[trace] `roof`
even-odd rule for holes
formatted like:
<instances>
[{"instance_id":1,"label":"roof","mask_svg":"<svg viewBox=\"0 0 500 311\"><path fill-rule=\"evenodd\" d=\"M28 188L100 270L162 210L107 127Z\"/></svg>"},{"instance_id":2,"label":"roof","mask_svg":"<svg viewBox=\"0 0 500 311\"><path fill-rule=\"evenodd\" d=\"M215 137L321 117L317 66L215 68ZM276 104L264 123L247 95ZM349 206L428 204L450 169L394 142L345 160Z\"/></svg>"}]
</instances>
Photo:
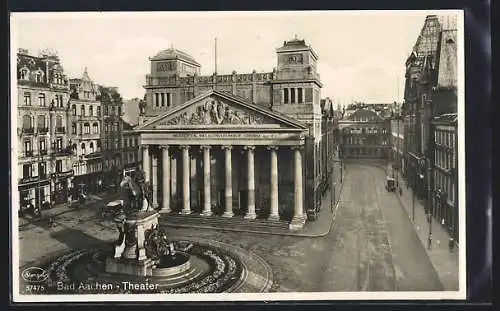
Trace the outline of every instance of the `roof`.
<instances>
[{"instance_id":1,"label":"roof","mask_svg":"<svg viewBox=\"0 0 500 311\"><path fill-rule=\"evenodd\" d=\"M358 109L349 115L347 119L351 120L355 118L365 118L370 121L378 121L382 119L382 117L374 111L373 110L363 109Z\"/></svg>"},{"instance_id":2,"label":"roof","mask_svg":"<svg viewBox=\"0 0 500 311\"><path fill-rule=\"evenodd\" d=\"M457 29L453 30L443 30L441 38L439 56L437 88L456 88L457 84Z\"/></svg>"},{"instance_id":3,"label":"roof","mask_svg":"<svg viewBox=\"0 0 500 311\"><path fill-rule=\"evenodd\" d=\"M447 123L452 124L457 122L458 118L458 117L457 113L448 113L440 115L434 117L433 120L434 122L439 123Z\"/></svg>"},{"instance_id":4,"label":"roof","mask_svg":"<svg viewBox=\"0 0 500 311\"><path fill-rule=\"evenodd\" d=\"M316 59L318 58L317 54L314 52L310 46L306 44L305 40L300 40L296 38L295 39L288 41L284 41L283 46L275 50L279 53L282 52L294 51L303 50L308 50L313 54Z\"/></svg>"},{"instance_id":5,"label":"roof","mask_svg":"<svg viewBox=\"0 0 500 311\"><path fill-rule=\"evenodd\" d=\"M155 61L160 60L164 60L179 59L195 65L199 67L200 66L201 66L191 55L183 51L171 47L171 48L158 52L155 56L151 57L150 60L154 60Z\"/></svg>"}]
</instances>

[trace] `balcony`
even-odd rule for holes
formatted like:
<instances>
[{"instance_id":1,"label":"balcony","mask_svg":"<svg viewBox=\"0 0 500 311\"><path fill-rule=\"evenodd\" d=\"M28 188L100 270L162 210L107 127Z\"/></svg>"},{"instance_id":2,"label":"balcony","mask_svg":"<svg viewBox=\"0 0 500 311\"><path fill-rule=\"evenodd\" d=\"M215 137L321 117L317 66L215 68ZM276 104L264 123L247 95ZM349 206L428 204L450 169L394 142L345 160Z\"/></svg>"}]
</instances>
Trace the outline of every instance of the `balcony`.
<instances>
[{"instance_id":1,"label":"balcony","mask_svg":"<svg viewBox=\"0 0 500 311\"><path fill-rule=\"evenodd\" d=\"M73 151L71 147L72 146L69 146L65 148L57 148L53 149L52 154L54 156L64 156L73 155Z\"/></svg>"},{"instance_id":2,"label":"balcony","mask_svg":"<svg viewBox=\"0 0 500 311\"><path fill-rule=\"evenodd\" d=\"M38 134L44 134L48 133L49 130L48 127L38 127L37 130Z\"/></svg>"},{"instance_id":3,"label":"balcony","mask_svg":"<svg viewBox=\"0 0 500 311\"><path fill-rule=\"evenodd\" d=\"M26 135L33 135L34 133L34 128L32 127L30 128L24 128L22 129L22 133Z\"/></svg>"},{"instance_id":4,"label":"balcony","mask_svg":"<svg viewBox=\"0 0 500 311\"><path fill-rule=\"evenodd\" d=\"M62 134L66 133L66 131L65 127L56 127L55 132L58 134Z\"/></svg>"}]
</instances>

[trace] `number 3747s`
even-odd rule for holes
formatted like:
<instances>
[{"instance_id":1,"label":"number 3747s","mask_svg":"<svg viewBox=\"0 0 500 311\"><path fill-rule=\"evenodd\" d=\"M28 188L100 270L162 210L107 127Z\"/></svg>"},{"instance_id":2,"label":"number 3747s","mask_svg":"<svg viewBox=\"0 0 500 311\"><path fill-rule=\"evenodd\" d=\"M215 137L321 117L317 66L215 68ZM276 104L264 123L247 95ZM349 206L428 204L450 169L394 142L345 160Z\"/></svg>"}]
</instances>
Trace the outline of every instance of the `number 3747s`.
<instances>
[{"instance_id":1,"label":"number 3747s","mask_svg":"<svg viewBox=\"0 0 500 311\"><path fill-rule=\"evenodd\" d=\"M36 284L29 284L27 285L26 286L26 291L29 292L44 292L46 288L45 287L44 285Z\"/></svg>"}]
</instances>

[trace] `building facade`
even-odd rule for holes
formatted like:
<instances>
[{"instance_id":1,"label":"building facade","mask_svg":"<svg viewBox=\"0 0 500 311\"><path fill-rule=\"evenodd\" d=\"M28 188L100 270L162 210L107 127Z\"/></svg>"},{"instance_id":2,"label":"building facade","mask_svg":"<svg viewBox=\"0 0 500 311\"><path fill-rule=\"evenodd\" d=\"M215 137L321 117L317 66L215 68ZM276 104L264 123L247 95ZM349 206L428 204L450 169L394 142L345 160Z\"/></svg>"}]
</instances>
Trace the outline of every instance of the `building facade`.
<instances>
[{"instance_id":1,"label":"building facade","mask_svg":"<svg viewBox=\"0 0 500 311\"><path fill-rule=\"evenodd\" d=\"M75 156L73 164L73 168L75 175L73 189L73 194L75 199L80 192L97 192L99 181L103 167L101 148L101 120L102 116L100 100L98 100L100 93L98 85L91 80L86 68L81 78L77 79L70 79L71 92L70 97L71 114L69 120L71 127L72 146Z\"/></svg>"},{"instance_id":2,"label":"building facade","mask_svg":"<svg viewBox=\"0 0 500 311\"><path fill-rule=\"evenodd\" d=\"M56 204L68 201L68 190L73 174L71 166L71 141L67 131L67 123L69 91L69 83L60 62L59 58L55 53L47 51L41 52L39 56L30 55L27 50L20 49L17 54L17 84L18 100L17 104L18 112L17 118L18 124L17 132L18 142L18 168L19 176L18 187L20 198L20 208L24 206L29 202L36 207L40 207L44 201Z\"/></svg>"},{"instance_id":3,"label":"building facade","mask_svg":"<svg viewBox=\"0 0 500 311\"><path fill-rule=\"evenodd\" d=\"M405 163L404 159L405 151L404 145L405 141L404 131L405 133L404 124L404 120L402 116L397 112L390 120L390 124L391 138L390 143L391 147L390 158L392 164L392 168L396 179L397 186L399 186L399 173L404 172L405 170Z\"/></svg>"},{"instance_id":4,"label":"building facade","mask_svg":"<svg viewBox=\"0 0 500 311\"><path fill-rule=\"evenodd\" d=\"M175 210L185 213L198 212L206 215L216 213L230 217L236 212L248 218L263 217L291 220L290 228L300 228L304 224L306 211L319 209L324 181L324 168L321 164L322 145L322 115L320 105L320 90L322 86L317 69L317 54L301 40L284 41L284 45L276 50L277 66L272 72L258 73L199 76L200 64L186 53L173 48L160 52L151 59L151 74L146 76L146 95L141 107L141 124L136 129L140 134L144 169L153 186L154 205L166 211Z\"/></svg>"},{"instance_id":5,"label":"building facade","mask_svg":"<svg viewBox=\"0 0 500 311\"><path fill-rule=\"evenodd\" d=\"M433 166L434 170L433 199L434 206L433 213L434 217L444 226L456 242L459 237L458 204L458 139L457 116L456 112L450 114L445 114L434 117L432 121L432 128L434 132L434 161Z\"/></svg>"},{"instance_id":6,"label":"building facade","mask_svg":"<svg viewBox=\"0 0 500 311\"><path fill-rule=\"evenodd\" d=\"M103 171L103 182L106 188L112 188L116 189L119 184L123 167L122 162L123 122L122 117L122 107L123 101L116 87L100 87L100 100L103 112L102 117L103 130L101 134L102 144L104 170Z\"/></svg>"},{"instance_id":7,"label":"building facade","mask_svg":"<svg viewBox=\"0 0 500 311\"><path fill-rule=\"evenodd\" d=\"M123 120L123 129L122 136L123 134L122 155L122 161L123 169L125 173L133 171L138 167L141 162L140 149L139 138L139 134L135 131L133 126Z\"/></svg>"},{"instance_id":8,"label":"building facade","mask_svg":"<svg viewBox=\"0 0 500 311\"><path fill-rule=\"evenodd\" d=\"M432 144L433 140L433 132L430 128L431 119L435 116L447 113L457 113L457 40L456 17L429 15L425 20L424 25L411 53L406 62L406 77L403 109L405 132L405 144L406 150L405 159L408 182L418 197L428 199L432 187L432 166L434 153Z\"/></svg>"},{"instance_id":9,"label":"building facade","mask_svg":"<svg viewBox=\"0 0 500 311\"><path fill-rule=\"evenodd\" d=\"M389 118L373 109L364 106L362 107L357 107L348 113L345 113L343 118L339 122L339 127L342 137L342 157L347 159L352 158L374 158L387 159L390 149L390 125Z\"/></svg>"}]
</instances>

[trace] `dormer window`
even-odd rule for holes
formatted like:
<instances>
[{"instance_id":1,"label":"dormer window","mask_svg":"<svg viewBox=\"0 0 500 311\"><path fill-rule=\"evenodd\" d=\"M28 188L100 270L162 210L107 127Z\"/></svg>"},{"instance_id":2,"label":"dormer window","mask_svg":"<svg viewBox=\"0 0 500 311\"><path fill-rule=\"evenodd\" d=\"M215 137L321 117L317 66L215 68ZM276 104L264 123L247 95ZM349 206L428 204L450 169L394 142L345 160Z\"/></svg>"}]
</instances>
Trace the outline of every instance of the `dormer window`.
<instances>
[{"instance_id":1,"label":"dormer window","mask_svg":"<svg viewBox=\"0 0 500 311\"><path fill-rule=\"evenodd\" d=\"M41 71L37 71L35 75L36 82L39 83L43 82L43 75Z\"/></svg>"},{"instance_id":2,"label":"dormer window","mask_svg":"<svg viewBox=\"0 0 500 311\"><path fill-rule=\"evenodd\" d=\"M29 70L26 68L24 68L20 70L20 79L23 80L29 80Z\"/></svg>"}]
</instances>

